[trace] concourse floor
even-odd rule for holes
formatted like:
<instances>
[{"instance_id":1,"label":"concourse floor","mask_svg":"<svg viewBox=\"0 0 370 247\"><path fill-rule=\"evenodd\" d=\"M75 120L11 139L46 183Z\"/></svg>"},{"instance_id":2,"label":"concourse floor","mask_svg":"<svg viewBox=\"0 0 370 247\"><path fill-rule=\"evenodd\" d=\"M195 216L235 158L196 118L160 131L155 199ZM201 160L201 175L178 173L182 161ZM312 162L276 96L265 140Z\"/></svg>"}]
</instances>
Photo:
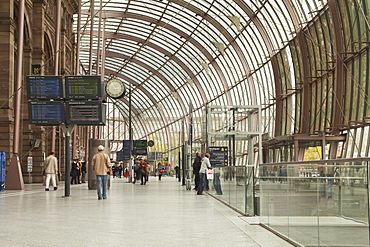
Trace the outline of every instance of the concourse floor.
<instances>
[{"instance_id":1,"label":"concourse floor","mask_svg":"<svg viewBox=\"0 0 370 247\"><path fill-rule=\"evenodd\" d=\"M259 225L249 224L236 212L209 195L196 195L195 191L188 191L173 177L162 177L162 181L158 181L158 177L151 177L146 185L127 183L125 178L112 178L107 200L97 200L96 190L89 190L86 184L70 185L71 196L66 198L63 183L57 191L50 190L46 192L41 184L25 184L25 191L0 191L0 246L128 246L223 246L261 246L282 247L291 245Z\"/></svg>"}]
</instances>

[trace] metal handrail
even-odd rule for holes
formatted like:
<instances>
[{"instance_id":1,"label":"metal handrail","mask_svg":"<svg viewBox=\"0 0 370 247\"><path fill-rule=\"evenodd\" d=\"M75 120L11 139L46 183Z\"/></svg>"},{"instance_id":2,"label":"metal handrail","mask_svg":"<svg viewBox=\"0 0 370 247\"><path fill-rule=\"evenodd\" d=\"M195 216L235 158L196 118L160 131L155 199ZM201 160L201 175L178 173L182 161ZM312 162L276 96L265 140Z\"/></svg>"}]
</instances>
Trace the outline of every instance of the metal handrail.
<instances>
[{"instance_id":1,"label":"metal handrail","mask_svg":"<svg viewBox=\"0 0 370 247\"><path fill-rule=\"evenodd\" d=\"M317 160L305 161L295 161L287 162L269 163L265 163L259 164L264 166L277 165L288 165L301 164L299 165L306 164L310 164L314 163L318 164L335 163L354 162L365 162L370 161L370 157L363 157L359 158L355 158L337 159Z\"/></svg>"}]
</instances>

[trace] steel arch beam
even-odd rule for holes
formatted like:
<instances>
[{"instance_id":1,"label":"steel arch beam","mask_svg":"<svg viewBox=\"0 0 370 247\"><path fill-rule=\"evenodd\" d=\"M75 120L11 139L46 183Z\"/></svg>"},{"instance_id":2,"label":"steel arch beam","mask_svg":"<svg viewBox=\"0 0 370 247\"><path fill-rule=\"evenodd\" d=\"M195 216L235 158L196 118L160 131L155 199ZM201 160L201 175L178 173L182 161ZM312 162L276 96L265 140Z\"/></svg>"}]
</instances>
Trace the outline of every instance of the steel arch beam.
<instances>
[{"instance_id":1,"label":"steel arch beam","mask_svg":"<svg viewBox=\"0 0 370 247\"><path fill-rule=\"evenodd\" d=\"M345 81L344 83L345 75L345 69L344 56L345 50L343 32L341 24L340 12L339 11L338 1L334 0L328 0L328 5L330 14L332 18L332 22L334 30L334 34L336 51L336 61L335 80L333 88L333 101L332 108L331 133L334 135L340 135L340 129L343 118L343 113L342 111L344 103L344 97Z\"/></svg>"},{"instance_id":2,"label":"steel arch beam","mask_svg":"<svg viewBox=\"0 0 370 247\"><path fill-rule=\"evenodd\" d=\"M310 64L308 60L308 56L307 43L305 39L304 33L299 23L298 16L294 8L289 0L282 0L290 16L294 26L297 38L301 53L302 70L303 74L302 101L302 111L300 112L301 124L299 133L308 134L309 132L309 113L311 109L310 102L310 93L311 95L309 81L310 75Z\"/></svg>"},{"instance_id":3,"label":"steel arch beam","mask_svg":"<svg viewBox=\"0 0 370 247\"><path fill-rule=\"evenodd\" d=\"M181 36L194 46L198 48L198 50L202 52L202 53L205 57L212 65L214 67L216 71L218 76L222 82L226 98L227 98L228 104L231 104L231 100L225 76L223 74L221 69L212 56L208 51L206 51L200 43L193 39L184 32L162 21L158 21L157 19L137 14L130 13L112 12L105 12L106 18L114 17L127 18L129 18L136 19L148 22L149 23L155 23L156 25L169 30L178 35ZM89 14L88 12L84 12L84 14Z\"/></svg>"},{"instance_id":4,"label":"steel arch beam","mask_svg":"<svg viewBox=\"0 0 370 247\"><path fill-rule=\"evenodd\" d=\"M123 34L115 34L111 32L106 32L105 37L105 38L110 39L119 39L130 40L135 42L146 43L146 45L168 56L169 59L172 60L180 66L189 76L194 82L194 83L198 89L203 101L203 106L207 101L207 100L204 92L201 86L199 81L196 77L196 76L180 59L175 56L171 56L173 55L165 49L161 47L150 42L147 42L143 39L129 35Z\"/></svg>"}]
</instances>

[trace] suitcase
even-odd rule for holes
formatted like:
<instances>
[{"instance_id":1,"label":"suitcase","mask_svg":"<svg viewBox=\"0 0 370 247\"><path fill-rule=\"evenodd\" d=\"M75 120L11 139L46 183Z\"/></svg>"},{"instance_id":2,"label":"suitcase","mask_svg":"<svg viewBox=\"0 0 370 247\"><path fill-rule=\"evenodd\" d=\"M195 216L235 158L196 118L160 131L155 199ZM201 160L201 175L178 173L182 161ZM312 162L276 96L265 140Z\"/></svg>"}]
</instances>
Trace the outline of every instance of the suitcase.
<instances>
[{"instance_id":1,"label":"suitcase","mask_svg":"<svg viewBox=\"0 0 370 247\"><path fill-rule=\"evenodd\" d=\"M186 179L186 190L191 190L191 179Z\"/></svg>"}]
</instances>

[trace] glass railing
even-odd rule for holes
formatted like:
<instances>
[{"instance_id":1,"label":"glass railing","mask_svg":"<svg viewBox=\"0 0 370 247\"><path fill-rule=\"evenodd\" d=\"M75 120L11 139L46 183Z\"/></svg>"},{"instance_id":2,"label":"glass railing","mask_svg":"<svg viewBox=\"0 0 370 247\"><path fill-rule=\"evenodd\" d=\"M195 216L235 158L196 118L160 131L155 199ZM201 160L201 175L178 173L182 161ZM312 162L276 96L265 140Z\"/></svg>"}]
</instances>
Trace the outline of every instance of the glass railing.
<instances>
[{"instance_id":1,"label":"glass railing","mask_svg":"<svg viewBox=\"0 0 370 247\"><path fill-rule=\"evenodd\" d=\"M269 164L262 164L259 169L258 192L260 223L292 241L305 246L369 246L369 190L368 186L369 166L369 159L359 159L346 160L324 160L313 163L304 162Z\"/></svg>"},{"instance_id":2,"label":"glass railing","mask_svg":"<svg viewBox=\"0 0 370 247\"><path fill-rule=\"evenodd\" d=\"M220 168L220 180L222 195L218 195L212 188L213 186L211 183L210 188L211 188L210 193L214 195L219 199L244 215L255 215L254 186L254 178L253 174L254 168L246 166L232 166Z\"/></svg>"}]
</instances>

